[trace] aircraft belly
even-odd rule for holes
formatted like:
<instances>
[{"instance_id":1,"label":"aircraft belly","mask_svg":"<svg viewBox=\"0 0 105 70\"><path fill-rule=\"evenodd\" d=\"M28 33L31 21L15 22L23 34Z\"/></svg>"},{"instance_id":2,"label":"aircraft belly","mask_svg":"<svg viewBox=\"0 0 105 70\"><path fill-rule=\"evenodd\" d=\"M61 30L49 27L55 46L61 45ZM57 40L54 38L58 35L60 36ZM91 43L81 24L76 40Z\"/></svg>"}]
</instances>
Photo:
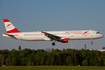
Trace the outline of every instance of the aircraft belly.
<instances>
[{"instance_id":1,"label":"aircraft belly","mask_svg":"<svg viewBox=\"0 0 105 70\"><path fill-rule=\"evenodd\" d=\"M26 37L22 37L23 40L32 41L43 41L44 40L44 36L28 36Z\"/></svg>"}]
</instances>

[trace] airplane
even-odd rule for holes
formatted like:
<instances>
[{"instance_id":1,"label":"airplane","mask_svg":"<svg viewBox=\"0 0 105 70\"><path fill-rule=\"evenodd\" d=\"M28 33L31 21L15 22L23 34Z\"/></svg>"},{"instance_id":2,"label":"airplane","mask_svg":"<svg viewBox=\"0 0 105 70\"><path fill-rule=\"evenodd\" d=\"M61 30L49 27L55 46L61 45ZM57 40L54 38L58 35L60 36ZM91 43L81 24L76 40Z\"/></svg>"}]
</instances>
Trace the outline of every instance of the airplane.
<instances>
[{"instance_id":1,"label":"airplane","mask_svg":"<svg viewBox=\"0 0 105 70\"><path fill-rule=\"evenodd\" d=\"M22 32L20 31L16 28L15 27L8 19L3 19L6 30L7 33L2 34L2 36L15 39L29 41L53 41L52 44L54 47L55 45L55 41L63 43L68 43L68 40L91 40L91 44L93 44L92 40L94 39L98 39L103 37L104 36L97 31L93 30L80 30L66 31L44 31L30 32Z\"/></svg>"}]
</instances>

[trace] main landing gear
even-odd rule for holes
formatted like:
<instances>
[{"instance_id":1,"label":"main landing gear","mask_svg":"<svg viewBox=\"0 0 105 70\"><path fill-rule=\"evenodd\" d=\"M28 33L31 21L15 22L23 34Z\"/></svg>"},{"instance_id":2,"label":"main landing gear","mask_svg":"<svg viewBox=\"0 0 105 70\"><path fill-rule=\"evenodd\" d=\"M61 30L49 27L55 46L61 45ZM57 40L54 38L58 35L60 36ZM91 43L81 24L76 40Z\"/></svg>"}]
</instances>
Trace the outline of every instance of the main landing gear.
<instances>
[{"instance_id":1,"label":"main landing gear","mask_svg":"<svg viewBox=\"0 0 105 70\"><path fill-rule=\"evenodd\" d=\"M55 46L55 41L53 41L52 45Z\"/></svg>"},{"instance_id":2,"label":"main landing gear","mask_svg":"<svg viewBox=\"0 0 105 70\"><path fill-rule=\"evenodd\" d=\"M55 42L53 42L52 45L55 46Z\"/></svg>"},{"instance_id":3,"label":"main landing gear","mask_svg":"<svg viewBox=\"0 0 105 70\"><path fill-rule=\"evenodd\" d=\"M92 39L91 40L91 44L93 44Z\"/></svg>"}]
</instances>

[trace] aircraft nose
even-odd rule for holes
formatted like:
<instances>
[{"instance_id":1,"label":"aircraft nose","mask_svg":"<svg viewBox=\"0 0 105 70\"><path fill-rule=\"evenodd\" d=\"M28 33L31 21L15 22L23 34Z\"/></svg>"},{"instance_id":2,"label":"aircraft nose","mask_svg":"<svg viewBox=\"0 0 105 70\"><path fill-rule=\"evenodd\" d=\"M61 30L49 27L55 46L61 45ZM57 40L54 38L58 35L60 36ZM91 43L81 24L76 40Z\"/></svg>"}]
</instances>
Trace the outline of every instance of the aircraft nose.
<instances>
[{"instance_id":1,"label":"aircraft nose","mask_svg":"<svg viewBox=\"0 0 105 70\"><path fill-rule=\"evenodd\" d=\"M101 33L100 35L101 39L103 36Z\"/></svg>"}]
</instances>

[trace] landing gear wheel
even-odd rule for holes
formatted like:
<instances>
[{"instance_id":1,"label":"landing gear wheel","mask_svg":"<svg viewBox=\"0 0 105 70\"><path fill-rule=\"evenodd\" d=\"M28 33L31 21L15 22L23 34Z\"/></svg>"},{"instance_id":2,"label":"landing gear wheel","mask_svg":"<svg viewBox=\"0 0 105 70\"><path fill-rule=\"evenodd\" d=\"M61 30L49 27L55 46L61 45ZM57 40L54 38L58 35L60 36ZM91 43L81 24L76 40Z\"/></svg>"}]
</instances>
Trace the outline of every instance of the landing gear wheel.
<instances>
[{"instance_id":1,"label":"landing gear wheel","mask_svg":"<svg viewBox=\"0 0 105 70\"><path fill-rule=\"evenodd\" d=\"M52 45L55 46L55 43L53 41Z\"/></svg>"},{"instance_id":2,"label":"landing gear wheel","mask_svg":"<svg viewBox=\"0 0 105 70\"><path fill-rule=\"evenodd\" d=\"M93 44L93 42L90 43Z\"/></svg>"}]
</instances>

